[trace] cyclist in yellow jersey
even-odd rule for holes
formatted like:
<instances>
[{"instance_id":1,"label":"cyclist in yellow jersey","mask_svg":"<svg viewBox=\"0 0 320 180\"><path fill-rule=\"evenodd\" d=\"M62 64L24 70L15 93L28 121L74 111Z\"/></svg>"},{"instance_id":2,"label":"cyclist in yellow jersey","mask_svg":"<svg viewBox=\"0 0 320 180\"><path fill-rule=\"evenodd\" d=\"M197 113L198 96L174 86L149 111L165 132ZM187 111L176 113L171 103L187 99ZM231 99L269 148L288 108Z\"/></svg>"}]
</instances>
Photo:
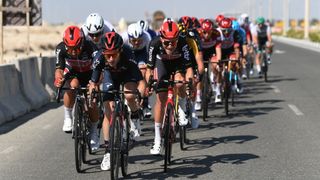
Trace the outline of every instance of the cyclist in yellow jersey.
<instances>
[{"instance_id":1,"label":"cyclist in yellow jersey","mask_svg":"<svg viewBox=\"0 0 320 180\"><path fill-rule=\"evenodd\" d=\"M195 83L196 88L197 90L197 94L201 95L200 94L201 90L201 87L199 83L203 73L204 73L203 55L198 32L194 27L193 29L192 20L191 18L187 16L184 16L179 19L178 24L180 32L180 36L184 37L192 50L195 57L195 61L192 64L195 74L197 77ZM196 114L195 105L195 101L192 106L192 128L197 128L199 124L197 115Z\"/></svg>"}]
</instances>

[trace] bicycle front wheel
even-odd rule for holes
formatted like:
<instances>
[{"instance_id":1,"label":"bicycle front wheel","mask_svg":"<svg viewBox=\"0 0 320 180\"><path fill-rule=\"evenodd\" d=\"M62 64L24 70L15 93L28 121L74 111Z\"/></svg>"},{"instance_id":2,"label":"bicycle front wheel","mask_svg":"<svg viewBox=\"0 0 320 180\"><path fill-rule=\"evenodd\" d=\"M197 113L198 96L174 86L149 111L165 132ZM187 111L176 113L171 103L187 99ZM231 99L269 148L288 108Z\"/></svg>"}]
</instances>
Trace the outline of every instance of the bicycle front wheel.
<instances>
[{"instance_id":1,"label":"bicycle front wheel","mask_svg":"<svg viewBox=\"0 0 320 180\"><path fill-rule=\"evenodd\" d=\"M123 139L121 154L121 169L123 177L127 176L128 166L129 153L130 145L130 124L128 116L129 116L127 111L126 110L126 115L124 116L125 118L123 122L123 132L122 137L123 135L122 141Z\"/></svg>"},{"instance_id":2,"label":"bicycle front wheel","mask_svg":"<svg viewBox=\"0 0 320 180\"><path fill-rule=\"evenodd\" d=\"M172 141L171 140L172 132L170 126L171 122L174 122L174 110L172 105L170 104L168 104L165 113L166 111L164 118L165 118L163 122L165 124L163 125L164 129L163 130L165 134L164 135L164 146L165 150L164 163L164 172L167 172L167 166L170 164L171 158Z\"/></svg>"},{"instance_id":3,"label":"bicycle front wheel","mask_svg":"<svg viewBox=\"0 0 320 180\"><path fill-rule=\"evenodd\" d=\"M110 171L111 179L118 179L119 170L120 164L120 148L121 144L120 137L121 139L120 126L120 116L116 113L115 112L112 116L112 118L110 128L110 166L111 164Z\"/></svg>"},{"instance_id":4,"label":"bicycle front wheel","mask_svg":"<svg viewBox=\"0 0 320 180\"><path fill-rule=\"evenodd\" d=\"M75 158L75 163L77 172L80 173L82 172L81 168L84 155L83 154L83 149L81 141L82 141L82 131L81 133L82 126L81 119L83 118L82 109L80 105L76 102L75 106L74 117L73 131L74 135L74 140Z\"/></svg>"},{"instance_id":5,"label":"bicycle front wheel","mask_svg":"<svg viewBox=\"0 0 320 180\"><path fill-rule=\"evenodd\" d=\"M209 89L209 82L211 82L207 79L209 78L208 76L208 72L205 72L203 78L203 83L202 81L203 86L202 95L203 99L202 97L202 105L203 117L203 121L207 121L207 118L206 120L208 113L208 105L209 97L208 99Z\"/></svg>"}]
</instances>

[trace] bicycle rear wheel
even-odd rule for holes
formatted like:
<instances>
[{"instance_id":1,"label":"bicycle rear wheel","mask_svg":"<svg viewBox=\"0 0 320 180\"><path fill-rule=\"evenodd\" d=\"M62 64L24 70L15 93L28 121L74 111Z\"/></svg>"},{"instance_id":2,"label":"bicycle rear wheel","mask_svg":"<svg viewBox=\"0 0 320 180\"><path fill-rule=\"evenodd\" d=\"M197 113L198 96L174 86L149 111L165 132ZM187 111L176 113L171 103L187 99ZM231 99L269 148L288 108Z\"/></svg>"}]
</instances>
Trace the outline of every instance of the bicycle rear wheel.
<instances>
[{"instance_id":1,"label":"bicycle rear wheel","mask_svg":"<svg viewBox=\"0 0 320 180\"><path fill-rule=\"evenodd\" d=\"M225 73L224 80L224 107L226 116L230 115L229 114L229 104L230 88L230 83L228 79L229 79L229 73Z\"/></svg>"},{"instance_id":2,"label":"bicycle rear wheel","mask_svg":"<svg viewBox=\"0 0 320 180\"><path fill-rule=\"evenodd\" d=\"M120 116L116 113L115 112L112 116L112 120L110 128L110 164L111 166L110 171L111 179L118 179L120 163L120 147L121 145L120 140L121 136L120 129Z\"/></svg>"},{"instance_id":3,"label":"bicycle rear wheel","mask_svg":"<svg viewBox=\"0 0 320 180\"><path fill-rule=\"evenodd\" d=\"M163 128L164 126L163 132L165 133L164 136L164 146L165 150L164 163L164 172L167 172L167 166L170 164L171 160L171 151L172 147L171 134L170 125L172 121L173 123L174 117L174 110L172 105L170 104L168 104L165 113L166 111L164 118L165 118L163 124L164 122Z\"/></svg>"},{"instance_id":4,"label":"bicycle rear wheel","mask_svg":"<svg viewBox=\"0 0 320 180\"><path fill-rule=\"evenodd\" d=\"M83 160L84 155L83 154L83 149L81 141L82 141L82 131L81 133L82 125L81 120L83 116L82 113L82 109L78 102L75 103L74 120L73 128L74 138L75 157L75 163L77 172L80 173L82 172L81 168Z\"/></svg>"},{"instance_id":5,"label":"bicycle rear wheel","mask_svg":"<svg viewBox=\"0 0 320 180\"><path fill-rule=\"evenodd\" d=\"M209 98L208 100L209 88L209 84L207 84L211 81L208 80L209 76L208 78L208 73L206 70L203 76L202 85L203 83L202 98L203 96L202 101L202 105L203 117L203 121L207 121L207 119L206 119L208 115L208 104Z\"/></svg>"}]
</instances>

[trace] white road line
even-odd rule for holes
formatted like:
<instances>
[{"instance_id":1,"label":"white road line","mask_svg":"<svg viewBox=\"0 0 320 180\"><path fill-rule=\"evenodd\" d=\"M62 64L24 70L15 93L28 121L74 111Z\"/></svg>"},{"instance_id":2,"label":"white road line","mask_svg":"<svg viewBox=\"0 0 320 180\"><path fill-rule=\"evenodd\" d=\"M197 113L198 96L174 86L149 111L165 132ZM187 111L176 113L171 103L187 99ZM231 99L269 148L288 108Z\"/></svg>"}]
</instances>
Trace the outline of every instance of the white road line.
<instances>
[{"instance_id":1,"label":"white road line","mask_svg":"<svg viewBox=\"0 0 320 180\"><path fill-rule=\"evenodd\" d=\"M292 104L288 104L288 105L291 109L297 116L301 116L304 115L296 106Z\"/></svg>"},{"instance_id":2,"label":"white road line","mask_svg":"<svg viewBox=\"0 0 320 180\"><path fill-rule=\"evenodd\" d=\"M15 146L11 146L1 151L0 154L8 154L14 151L16 148Z\"/></svg>"},{"instance_id":3,"label":"white road line","mask_svg":"<svg viewBox=\"0 0 320 180\"><path fill-rule=\"evenodd\" d=\"M273 85L269 86L274 90L275 93L281 93L280 89L277 87Z\"/></svg>"},{"instance_id":4,"label":"white road line","mask_svg":"<svg viewBox=\"0 0 320 180\"><path fill-rule=\"evenodd\" d=\"M43 125L42 129L47 130L48 129L52 127L50 126L52 125L48 124L44 126Z\"/></svg>"}]
</instances>

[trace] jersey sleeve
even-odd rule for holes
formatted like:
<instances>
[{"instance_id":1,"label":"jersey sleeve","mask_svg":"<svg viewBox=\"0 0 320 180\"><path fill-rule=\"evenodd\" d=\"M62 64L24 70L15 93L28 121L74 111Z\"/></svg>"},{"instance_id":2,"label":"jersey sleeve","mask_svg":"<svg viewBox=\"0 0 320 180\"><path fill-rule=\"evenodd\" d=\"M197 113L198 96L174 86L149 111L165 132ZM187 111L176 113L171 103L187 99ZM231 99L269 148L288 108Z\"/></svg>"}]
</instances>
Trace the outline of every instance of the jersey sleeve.
<instances>
[{"instance_id":1,"label":"jersey sleeve","mask_svg":"<svg viewBox=\"0 0 320 180\"><path fill-rule=\"evenodd\" d=\"M64 47L62 42L58 44L55 50L56 60L56 69L60 69L64 70L66 62L65 61L65 54L64 56L65 47Z\"/></svg>"},{"instance_id":2,"label":"jersey sleeve","mask_svg":"<svg viewBox=\"0 0 320 180\"><path fill-rule=\"evenodd\" d=\"M99 81L100 77L100 75L105 66L105 59L103 55L101 50L96 53L95 54L93 58L93 62L92 66L93 72L92 71L91 81L95 83L97 83Z\"/></svg>"},{"instance_id":3,"label":"jersey sleeve","mask_svg":"<svg viewBox=\"0 0 320 180\"><path fill-rule=\"evenodd\" d=\"M154 69L156 58L156 49L158 45L157 46L157 42L161 39L157 38L155 40L154 38L151 42L150 40L148 51L148 56L147 67L151 69Z\"/></svg>"}]
</instances>

